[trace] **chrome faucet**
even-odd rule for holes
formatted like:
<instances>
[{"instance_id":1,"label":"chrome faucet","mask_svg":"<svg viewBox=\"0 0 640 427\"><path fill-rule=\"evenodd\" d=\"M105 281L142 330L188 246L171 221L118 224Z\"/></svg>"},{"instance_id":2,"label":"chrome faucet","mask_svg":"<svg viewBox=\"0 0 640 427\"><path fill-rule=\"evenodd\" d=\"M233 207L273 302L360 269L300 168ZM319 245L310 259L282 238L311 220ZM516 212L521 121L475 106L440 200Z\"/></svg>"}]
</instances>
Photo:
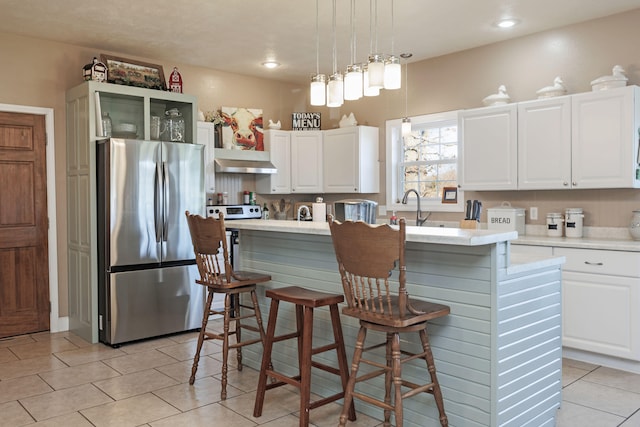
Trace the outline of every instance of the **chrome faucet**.
<instances>
[{"instance_id":1,"label":"chrome faucet","mask_svg":"<svg viewBox=\"0 0 640 427\"><path fill-rule=\"evenodd\" d=\"M431 214L430 211L424 218L420 218L422 214L421 209L420 194L414 189L410 189L405 192L401 204L407 204L408 198L409 193L414 192L417 198L416 226L420 226L425 223Z\"/></svg>"},{"instance_id":2,"label":"chrome faucet","mask_svg":"<svg viewBox=\"0 0 640 427\"><path fill-rule=\"evenodd\" d=\"M305 205L301 205L298 209L297 214L297 221L311 219L311 215L309 207ZM303 210L306 210L306 214L301 219L301 214Z\"/></svg>"}]
</instances>

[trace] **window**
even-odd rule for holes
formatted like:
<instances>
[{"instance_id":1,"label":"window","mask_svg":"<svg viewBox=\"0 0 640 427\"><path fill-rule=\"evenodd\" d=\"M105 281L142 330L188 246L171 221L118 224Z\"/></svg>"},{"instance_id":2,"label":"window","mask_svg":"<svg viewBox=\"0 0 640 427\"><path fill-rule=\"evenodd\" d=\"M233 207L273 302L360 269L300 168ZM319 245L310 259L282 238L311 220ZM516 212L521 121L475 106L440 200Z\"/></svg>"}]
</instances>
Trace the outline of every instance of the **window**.
<instances>
[{"instance_id":1,"label":"window","mask_svg":"<svg viewBox=\"0 0 640 427\"><path fill-rule=\"evenodd\" d=\"M406 191L413 189L420 194L422 211L446 211L459 212L463 211L462 194L458 194L456 203L443 203L443 188L457 187L458 151L458 111L411 117L412 127L412 134L403 138L400 131L401 119L388 120L386 124L387 191L387 210L410 210L416 208L416 197L410 196L407 206L402 204L401 200Z\"/></svg>"}]
</instances>

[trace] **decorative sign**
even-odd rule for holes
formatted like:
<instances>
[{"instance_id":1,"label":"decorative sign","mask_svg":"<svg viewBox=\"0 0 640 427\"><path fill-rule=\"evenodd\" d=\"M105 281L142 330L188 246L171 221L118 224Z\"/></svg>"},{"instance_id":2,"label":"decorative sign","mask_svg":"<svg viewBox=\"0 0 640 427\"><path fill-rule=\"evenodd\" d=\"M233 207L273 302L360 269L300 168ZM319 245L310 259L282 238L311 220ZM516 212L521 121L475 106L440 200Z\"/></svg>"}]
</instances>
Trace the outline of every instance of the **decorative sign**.
<instances>
[{"instance_id":1,"label":"decorative sign","mask_svg":"<svg viewBox=\"0 0 640 427\"><path fill-rule=\"evenodd\" d=\"M292 113L292 130L296 131L313 130L321 130L321 113L307 112Z\"/></svg>"}]
</instances>

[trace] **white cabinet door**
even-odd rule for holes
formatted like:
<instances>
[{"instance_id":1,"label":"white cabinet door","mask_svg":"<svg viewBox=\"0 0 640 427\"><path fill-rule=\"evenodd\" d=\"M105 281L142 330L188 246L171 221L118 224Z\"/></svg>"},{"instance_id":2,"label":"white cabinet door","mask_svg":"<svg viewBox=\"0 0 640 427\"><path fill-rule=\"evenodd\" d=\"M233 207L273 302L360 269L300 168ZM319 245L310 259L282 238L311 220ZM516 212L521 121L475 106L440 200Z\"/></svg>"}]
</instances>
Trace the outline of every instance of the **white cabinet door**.
<instances>
[{"instance_id":1,"label":"white cabinet door","mask_svg":"<svg viewBox=\"0 0 640 427\"><path fill-rule=\"evenodd\" d=\"M366 126L350 127L323 131L323 169L324 193L379 193L378 133L378 128Z\"/></svg>"},{"instance_id":2,"label":"white cabinet door","mask_svg":"<svg viewBox=\"0 0 640 427\"><path fill-rule=\"evenodd\" d=\"M563 268L562 280L563 332L563 345L571 348L640 361L640 257L639 253L582 249L554 248L554 255L566 256L566 263Z\"/></svg>"},{"instance_id":3,"label":"white cabinet door","mask_svg":"<svg viewBox=\"0 0 640 427\"><path fill-rule=\"evenodd\" d=\"M572 185L576 188L629 188L638 187L639 182L636 178L636 169L638 165L638 137L639 89L636 85L621 88L575 95L572 98Z\"/></svg>"},{"instance_id":4,"label":"white cabinet door","mask_svg":"<svg viewBox=\"0 0 640 427\"><path fill-rule=\"evenodd\" d=\"M518 188L523 190L536 189L566 189L571 187L571 96L562 97L518 103Z\"/></svg>"},{"instance_id":5,"label":"white cabinet door","mask_svg":"<svg viewBox=\"0 0 640 427\"><path fill-rule=\"evenodd\" d=\"M208 122L199 122L197 124L197 144L205 145L204 154L204 168L205 190L207 197L215 200L215 164L214 160L215 146L215 124Z\"/></svg>"},{"instance_id":6,"label":"white cabinet door","mask_svg":"<svg viewBox=\"0 0 640 427\"><path fill-rule=\"evenodd\" d=\"M460 187L464 190L508 190L517 188L517 105L498 106L467 110L460 112L459 119L459 133L462 143L459 147L459 171Z\"/></svg>"},{"instance_id":7,"label":"white cabinet door","mask_svg":"<svg viewBox=\"0 0 640 427\"><path fill-rule=\"evenodd\" d=\"M265 150L269 152L271 161L277 169L277 173L256 175L256 189L258 193L265 194L287 194L291 193L291 132L278 130L265 130L264 134L265 138Z\"/></svg>"},{"instance_id":8,"label":"white cabinet door","mask_svg":"<svg viewBox=\"0 0 640 427\"><path fill-rule=\"evenodd\" d=\"M322 131L293 131L291 134L291 174L292 192L295 193L305 194L312 193L321 193L323 190L323 168Z\"/></svg>"}]
</instances>

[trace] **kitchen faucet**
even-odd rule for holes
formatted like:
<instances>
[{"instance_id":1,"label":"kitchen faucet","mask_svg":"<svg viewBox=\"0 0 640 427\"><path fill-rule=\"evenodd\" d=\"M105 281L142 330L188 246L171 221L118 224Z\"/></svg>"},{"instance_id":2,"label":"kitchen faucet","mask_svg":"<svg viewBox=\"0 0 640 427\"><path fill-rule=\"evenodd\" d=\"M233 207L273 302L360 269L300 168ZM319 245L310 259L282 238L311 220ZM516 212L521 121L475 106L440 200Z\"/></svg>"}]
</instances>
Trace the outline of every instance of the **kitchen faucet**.
<instances>
[{"instance_id":1,"label":"kitchen faucet","mask_svg":"<svg viewBox=\"0 0 640 427\"><path fill-rule=\"evenodd\" d=\"M302 220L306 220L310 219L311 215L309 207L305 205L301 205L298 209L297 214L297 221L300 221L301 219L301 214L303 210L306 210L306 213Z\"/></svg>"},{"instance_id":2,"label":"kitchen faucet","mask_svg":"<svg viewBox=\"0 0 640 427\"><path fill-rule=\"evenodd\" d=\"M405 192L401 204L407 204L408 198L409 193L414 192L417 198L416 226L420 226L425 223L431 214L430 212L423 218L421 218L421 214L422 214L421 210L420 197L419 193L414 189L410 189Z\"/></svg>"}]
</instances>

